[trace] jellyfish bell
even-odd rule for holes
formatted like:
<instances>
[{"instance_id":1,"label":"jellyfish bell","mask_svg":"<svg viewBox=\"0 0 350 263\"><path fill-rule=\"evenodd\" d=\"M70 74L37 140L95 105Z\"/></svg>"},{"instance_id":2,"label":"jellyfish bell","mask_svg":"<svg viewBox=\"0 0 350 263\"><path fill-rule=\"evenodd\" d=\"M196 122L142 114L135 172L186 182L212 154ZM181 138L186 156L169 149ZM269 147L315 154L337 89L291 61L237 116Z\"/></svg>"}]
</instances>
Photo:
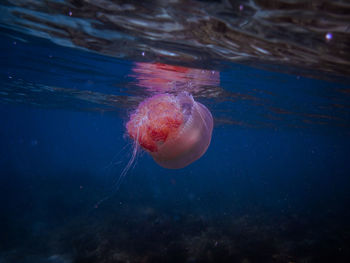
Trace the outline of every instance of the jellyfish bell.
<instances>
[{"instance_id":1,"label":"jellyfish bell","mask_svg":"<svg viewBox=\"0 0 350 263\"><path fill-rule=\"evenodd\" d=\"M190 94L182 91L179 95L174 95L166 93L155 95L141 102L133 114L131 114L130 119L126 125L127 132L131 138L152 156L156 163L165 168L172 169L180 169L190 164L198 159L205 153L209 146L211 139L213 127L213 118L209 110L203 104L196 102Z\"/></svg>"}]
</instances>

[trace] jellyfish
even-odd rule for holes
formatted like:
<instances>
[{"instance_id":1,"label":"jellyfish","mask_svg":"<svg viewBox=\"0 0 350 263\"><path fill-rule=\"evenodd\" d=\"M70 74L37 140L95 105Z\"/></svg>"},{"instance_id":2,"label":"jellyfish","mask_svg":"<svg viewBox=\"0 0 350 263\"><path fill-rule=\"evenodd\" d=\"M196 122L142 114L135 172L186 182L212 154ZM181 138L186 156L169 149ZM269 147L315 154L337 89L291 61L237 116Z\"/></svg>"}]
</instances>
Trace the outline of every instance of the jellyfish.
<instances>
[{"instance_id":1,"label":"jellyfish","mask_svg":"<svg viewBox=\"0 0 350 263\"><path fill-rule=\"evenodd\" d=\"M127 134L134 140L133 149L130 159L120 174L118 178L113 182L111 192L95 204L94 208L98 208L100 204L111 197L119 188L128 172L135 163L140 148L142 148L151 155L156 163L165 168L172 169L180 169L187 166L200 158L208 149L211 139L213 127L213 118L209 110L202 104L194 100L192 94L199 94L207 87L219 86L220 82L220 76L219 72L212 70L203 70L170 65L159 63L135 63L132 76L137 80L136 85L153 95L140 103L136 109L130 116L130 118L126 125Z\"/></svg>"},{"instance_id":2,"label":"jellyfish","mask_svg":"<svg viewBox=\"0 0 350 263\"><path fill-rule=\"evenodd\" d=\"M131 114L130 119L126 125L127 132L136 144L140 146L151 155L156 163L165 168L172 169L179 169L187 166L200 158L208 149L211 139L213 127L213 118L209 110L203 104L196 102L188 92L182 92L177 95L168 94L170 93L157 94L147 99L140 103L135 111Z\"/></svg>"}]
</instances>

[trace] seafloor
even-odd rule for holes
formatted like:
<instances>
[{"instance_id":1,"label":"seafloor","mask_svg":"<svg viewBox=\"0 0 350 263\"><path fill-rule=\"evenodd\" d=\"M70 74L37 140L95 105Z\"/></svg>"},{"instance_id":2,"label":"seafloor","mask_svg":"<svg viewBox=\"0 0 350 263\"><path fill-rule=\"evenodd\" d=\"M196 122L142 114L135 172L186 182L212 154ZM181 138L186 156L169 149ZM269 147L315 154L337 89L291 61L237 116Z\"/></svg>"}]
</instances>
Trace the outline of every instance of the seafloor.
<instances>
[{"instance_id":1,"label":"seafloor","mask_svg":"<svg viewBox=\"0 0 350 263\"><path fill-rule=\"evenodd\" d=\"M202 201L203 209L199 209L198 200L188 197L161 203L158 197L139 198L147 193L127 192L128 185L135 180L129 180L121 190L94 209L93 204L100 193L92 194L97 182L92 176L89 180L84 179L86 185L80 186L73 181L67 183L67 179L53 178L45 182L26 184L22 185L8 179L7 184L9 191L14 187L22 192L22 197L3 204L7 217L2 219L0 241L1 246L0 263L19 262L23 263L36 262L64 263L73 262L78 263L173 262L228 262L251 263L256 262L293 263L347 262L350 257L349 242L350 230L346 221L346 215L343 220L336 211L317 209L306 211L273 211L249 204L240 207L235 211L226 212L213 208L209 211L211 197Z\"/></svg>"}]
</instances>

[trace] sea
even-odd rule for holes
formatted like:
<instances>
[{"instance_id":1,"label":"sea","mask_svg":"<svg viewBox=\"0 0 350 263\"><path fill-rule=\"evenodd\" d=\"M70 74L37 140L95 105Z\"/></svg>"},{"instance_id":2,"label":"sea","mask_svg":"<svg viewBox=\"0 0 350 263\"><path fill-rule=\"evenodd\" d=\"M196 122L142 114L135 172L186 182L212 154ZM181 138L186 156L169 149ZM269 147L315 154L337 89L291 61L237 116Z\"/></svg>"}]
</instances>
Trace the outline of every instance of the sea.
<instances>
[{"instance_id":1,"label":"sea","mask_svg":"<svg viewBox=\"0 0 350 263\"><path fill-rule=\"evenodd\" d=\"M350 257L350 2L345 0L306 1L302 0L156 0L137 1L107 0L0 0L0 263L311 263L349 263ZM176 95L184 92L211 111L214 123L210 145L199 159L181 169L166 169L156 163L149 151L138 144L127 131L126 125L140 103L158 94Z\"/></svg>"}]
</instances>

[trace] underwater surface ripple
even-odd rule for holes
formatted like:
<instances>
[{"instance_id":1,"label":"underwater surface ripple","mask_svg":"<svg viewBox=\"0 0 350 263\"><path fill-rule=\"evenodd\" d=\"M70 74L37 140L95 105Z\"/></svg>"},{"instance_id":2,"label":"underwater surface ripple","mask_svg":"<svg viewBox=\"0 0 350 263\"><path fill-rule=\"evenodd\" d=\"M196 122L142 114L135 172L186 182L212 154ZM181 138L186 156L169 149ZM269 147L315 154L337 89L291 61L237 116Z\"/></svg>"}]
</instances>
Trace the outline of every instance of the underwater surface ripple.
<instances>
[{"instance_id":1,"label":"underwater surface ripple","mask_svg":"<svg viewBox=\"0 0 350 263\"><path fill-rule=\"evenodd\" d=\"M299 73L318 76L317 71L345 76L349 75L350 39L349 21L350 5L348 1L305 1L301 0L285 1L244 0L236 1L141 1L113 1L101 0L91 1L69 0L61 1L7 0L0 7L1 15L0 22L2 26L49 39L61 45L91 50L116 57L143 60L161 59L162 62L187 64L193 67L212 67L218 61L242 62L265 68L280 69L287 66L283 71L290 71L292 67L298 67Z\"/></svg>"}]
</instances>

